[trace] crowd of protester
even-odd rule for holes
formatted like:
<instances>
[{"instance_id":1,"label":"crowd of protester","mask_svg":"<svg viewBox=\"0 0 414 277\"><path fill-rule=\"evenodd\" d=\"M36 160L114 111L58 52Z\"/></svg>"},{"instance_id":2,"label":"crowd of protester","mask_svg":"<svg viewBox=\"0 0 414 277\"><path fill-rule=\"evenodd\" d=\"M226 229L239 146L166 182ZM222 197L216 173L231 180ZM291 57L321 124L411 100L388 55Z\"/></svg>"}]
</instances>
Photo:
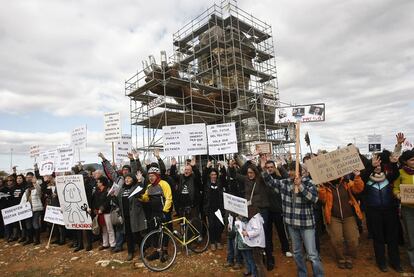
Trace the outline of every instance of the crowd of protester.
<instances>
[{"instance_id":1,"label":"crowd of protester","mask_svg":"<svg viewBox=\"0 0 414 277\"><path fill-rule=\"evenodd\" d=\"M127 260L132 260L145 233L152 229L150 218L159 217L166 222L177 216L200 217L208 223L210 238L210 251L222 250L225 243L227 253L225 266L244 270L244 276L266 276L266 271L272 271L276 265L273 232L274 226L280 242L280 251L287 257L294 257L298 276L307 276L307 260L311 263L314 276L324 276L323 264L320 255L320 243L330 243L339 269L352 270L358 254L359 241L364 221L369 237L372 241L376 264L381 271L386 272L389 266L397 272L403 272L400 261L399 246L405 244L410 264L414 269L414 205L400 203L400 184L414 184L414 149L401 151L405 139L403 133L398 133L395 149L374 154L371 160L360 154L365 169L353 172L327 183L315 185L304 161L318 155L310 153L303 158L298 177L295 161L258 153L257 158L245 161L238 155L226 162L213 162L209 160L201 169L196 165L202 163L195 158L186 160L179 172L177 160L173 158L167 170L158 150L153 151L158 162L142 164L136 151L128 155L130 162L119 170L99 152L103 170L87 171L80 165L74 166L68 174L82 174L89 208L88 212L100 225L99 235L93 234L91 230L70 230L57 224L53 232L53 244L64 245L68 244L75 252L83 250L90 251L95 241L99 241L99 250L109 249L115 253L123 251L126 243ZM43 220L46 205L60 207L54 175L40 176L36 165L34 171L19 175L13 167L13 173L0 181L0 210L29 201L34 215L22 221L6 225L0 219L0 236L9 243L17 241L23 245L47 243L41 240L41 233L51 233L51 225ZM224 210L223 192L247 199L248 218ZM330 240L320 242L319 237L325 230ZM147 259L161 259L159 253L155 252ZM224 226L216 215L217 210L221 212ZM129 197L138 187L143 189L135 195ZM119 214L118 220L114 221L113 214Z\"/></svg>"}]
</instances>

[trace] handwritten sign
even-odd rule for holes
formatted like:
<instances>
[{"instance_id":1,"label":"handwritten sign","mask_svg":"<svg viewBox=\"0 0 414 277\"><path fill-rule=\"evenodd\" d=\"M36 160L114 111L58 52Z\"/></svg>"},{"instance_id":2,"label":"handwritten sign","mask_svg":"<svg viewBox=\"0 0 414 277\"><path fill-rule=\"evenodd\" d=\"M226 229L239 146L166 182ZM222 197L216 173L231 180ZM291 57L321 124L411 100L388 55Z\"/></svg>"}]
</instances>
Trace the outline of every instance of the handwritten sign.
<instances>
[{"instance_id":1,"label":"handwritten sign","mask_svg":"<svg viewBox=\"0 0 414 277\"><path fill-rule=\"evenodd\" d=\"M55 161L50 159L48 160L42 160L39 164L39 173L41 176L52 175L53 171L54 173L55 165Z\"/></svg>"},{"instance_id":2,"label":"handwritten sign","mask_svg":"<svg viewBox=\"0 0 414 277\"><path fill-rule=\"evenodd\" d=\"M239 197L226 193L223 192L224 208L224 209L235 213L245 217L248 217L248 213L247 200L243 198Z\"/></svg>"},{"instance_id":3,"label":"handwritten sign","mask_svg":"<svg viewBox=\"0 0 414 277\"><path fill-rule=\"evenodd\" d=\"M44 218L44 221L54 224L61 225L65 225L63 217L63 213L61 208L60 207L48 206L50 205L46 206L46 210Z\"/></svg>"},{"instance_id":4,"label":"handwritten sign","mask_svg":"<svg viewBox=\"0 0 414 277\"><path fill-rule=\"evenodd\" d=\"M71 143L74 148L78 149L82 149L87 147L87 125L83 125L74 129L73 130L71 134Z\"/></svg>"},{"instance_id":5,"label":"handwritten sign","mask_svg":"<svg viewBox=\"0 0 414 277\"><path fill-rule=\"evenodd\" d=\"M202 155L207 154L207 144L206 129L205 124L191 124L187 125L183 125L163 126L164 152L165 156L174 156L197 155Z\"/></svg>"},{"instance_id":6,"label":"handwritten sign","mask_svg":"<svg viewBox=\"0 0 414 277\"><path fill-rule=\"evenodd\" d=\"M62 148L58 150L58 156L56 160L55 168L55 172L66 172L71 171L71 169L73 165L74 156L74 152L73 148Z\"/></svg>"},{"instance_id":7,"label":"handwritten sign","mask_svg":"<svg viewBox=\"0 0 414 277\"><path fill-rule=\"evenodd\" d=\"M115 157L116 161L120 164L121 162L125 160L129 160L128 155L128 153L130 153L132 148L132 144L131 135L122 135L122 138L117 142L115 150Z\"/></svg>"},{"instance_id":8,"label":"handwritten sign","mask_svg":"<svg viewBox=\"0 0 414 277\"><path fill-rule=\"evenodd\" d=\"M272 152L272 144L270 143L257 143L255 146L257 152L263 154L271 154Z\"/></svg>"},{"instance_id":9,"label":"handwritten sign","mask_svg":"<svg viewBox=\"0 0 414 277\"><path fill-rule=\"evenodd\" d=\"M34 145L30 147L30 157L33 158L38 157L40 153L40 146L38 145Z\"/></svg>"},{"instance_id":10,"label":"handwritten sign","mask_svg":"<svg viewBox=\"0 0 414 277\"><path fill-rule=\"evenodd\" d=\"M234 122L227 123L212 125L207 126L208 141L208 145L209 155L214 155L236 153L238 152L236 131Z\"/></svg>"},{"instance_id":11,"label":"handwritten sign","mask_svg":"<svg viewBox=\"0 0 414 277\"><path fill-rule=\"evenodd\" d=\"M104 116L104 137L105 143L117 142L121 137L121 113L119 112L111 112L109 113L105 113Z\"/></svg>"},{"instance_id":12,"label":"handwritten sign","mask_svg":"<svg viewBox=\"0 0 414 277\"><path fill-rule=\"evenodd\" d=\"M66 229L73 229L80 230L85 229L90 230L92 226L92 221L91 217L87 211L89 208L84 185L83 176L79 174L77 175L57 176L56 181L56 186L57 192L59 199L60 205L63 212L63 217Z\"/></svg>"},{"instance_id":13,"label":"handwritten sign","mask_svg":"<svg viewBox=\"0 0 414 277\"><path fill-rule=\"evenodd\" d=\"M4 223L4 225L6 225L32 217L33 213L32 212L31 205L29 202L25 202L27 203L17 205L7 208L1 210Z\"/></svg>"},{"instance_id":14,"label":"handwritten sign","mask_svg":"<svg viewBox=\"0 0 414 277\"><path fill-rule=\"evenodd\" d=\"M401 203L406 204L414 204L414 185L412 184L400 184L400 189Z\"/></svg>"},{"instance_id":15,"label":"handwritten sign","mask_svg":"<svg viewBox=\"0 0 414 277\"><path fill-rule=\"evenodd\" d=\"M349 147L343 148L318 156L306 161L306 165L310 173L315 184L319 184L327 182L341 177L350 173L354 170L361 170L365 168L359 156L357 149L352 144Z\"/></svg>"}]
</instances>

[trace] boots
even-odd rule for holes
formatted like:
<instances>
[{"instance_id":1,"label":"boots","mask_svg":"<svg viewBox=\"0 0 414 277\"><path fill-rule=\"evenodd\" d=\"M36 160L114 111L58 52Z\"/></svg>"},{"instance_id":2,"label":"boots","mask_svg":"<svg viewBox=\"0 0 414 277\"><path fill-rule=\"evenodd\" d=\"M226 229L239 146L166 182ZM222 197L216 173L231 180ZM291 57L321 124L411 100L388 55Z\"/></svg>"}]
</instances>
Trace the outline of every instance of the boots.
<instances>
[{"instance_id":1,"label":"boots","mask_svg":"<svg viewBox=\"0 0 414 277\"><path fill-rule=\"evenodd\" d=\"M36 245L40 244L40 229L35 229L34 232L34 245Z\"/></svg>"},{"instance_id":2,"label":"boots","mask_svg":"<svg viewBox=\"0 0 414 277\"><path fill-rule=\"evenodd\" d=\"M27 245L33 243L33 230L31 229L27 229L25 233L26 233L26 237L25 235L26 239L23 241L23 245Z\"/></svg>"}]
</instances>

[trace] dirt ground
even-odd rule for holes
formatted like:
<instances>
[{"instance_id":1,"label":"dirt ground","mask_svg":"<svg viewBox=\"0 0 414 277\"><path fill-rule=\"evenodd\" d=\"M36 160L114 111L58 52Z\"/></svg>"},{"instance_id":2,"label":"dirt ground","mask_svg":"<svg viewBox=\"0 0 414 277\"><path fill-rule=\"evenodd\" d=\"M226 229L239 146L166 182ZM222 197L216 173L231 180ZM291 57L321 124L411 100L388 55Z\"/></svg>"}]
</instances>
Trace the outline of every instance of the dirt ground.
<instances>
[{"instance_id":1,"label":"dirt ground","mask_svg":"<svg viewBox=\"0 0 414 277\"><path fill-rule=\"evenodd\" d=\"M224 276L243 276L243 270L237 271L223 267L226 260L226 251L207 251L201 254L192 254L188 257L182 251L177 255L177 259L171 268L167 271L160 273L149 272L138 258L134 258L133 262L125 262L126 252L112 254L109 250L98 251L99 242L94 242L94 248L91 252L81 251L74 254L68 244L63 246L51 245L50 249L46 249L46 234L44 234L42 244L38 246L23 246L14 242L10 244L0 239L0 276L106 276L103 274L115 274L119 276ZM407 271L401 275L389 268L389 273L382 273L377 269L373 255L372 242L366 238L366 233L361 236L361 244L359 250L359 259L355 261L353 270L346 270L338 269L331 255L331 250L325 234L321 239L322 243L321 255L326 275L338 277L343 276L368 276L414 276L413 272L408 264L407 256L403 248L401 248L402 267ZM279 243L275 240L276 268L266 276L296 276L296 270L293 258L288 258L281 255ZM98 262L107 261L102 264ZM310 265L307 266L311 270Z\"/></svg>"}]
</instances>

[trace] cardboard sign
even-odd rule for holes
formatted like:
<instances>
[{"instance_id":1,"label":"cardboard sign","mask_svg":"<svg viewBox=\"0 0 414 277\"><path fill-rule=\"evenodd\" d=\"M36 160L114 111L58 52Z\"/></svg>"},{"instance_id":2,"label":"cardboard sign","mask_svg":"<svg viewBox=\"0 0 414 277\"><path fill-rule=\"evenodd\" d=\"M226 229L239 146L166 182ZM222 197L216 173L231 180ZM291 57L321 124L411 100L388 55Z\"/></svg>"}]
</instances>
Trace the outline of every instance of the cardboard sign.
<instances>
[{"instance_id":1,"label":"cardboard sign","mask_svg":"<svg viewBox=\"0 0 414 277\"><path fill-rule=\"evenodd\" d=\"M63 217L63 213L61 208L59 207L50 206L46 206L45 216L44 217L44 221L54 224L61 225L65 225Z\"/></svg>"},{"instance_id":2,"label":"cardboard sign","mask_svg":"<svg viewBox=\"0 0 414 277\"><path fill-rule=\"evenodd\" d=\"M412 184L400 184L400 191L401 203L404 204L414 204L414 185Z\"/></svg>"},{"instance_id":3,"label":"cardboard sign","mask_svg":"<svg viewBox=\"0 0 414 277\"><path fill-rule=\"evenodd\" d=\"M132 139L131 135L122 135L122 137L117 143L115 147L115 159L119 164L123 161L125 160L129 160L128 155L128 153L131 153L132 147Z\"/></svg>"},{"instance_id":4,"label":"cardboard sign","mask_svg":"<svg viewBox=\"0 0 414 277\"><path fill-rule=\"evenodd\" d=\"M35 146L31 146L30 149L30 156L31 158L38 157L40 154L40 146L38 145L33 145Z\"/></svg>"},{"instance_id":5,"label":"cardboard sign","mask_svg":"<svg viewBox=\"0 0 414 277\"><path fill-rule=\"evenodd\" d=\"M52 160L54 164L57 158L58 154L57 149L52 149L40 153L39 155L39 159L40 163L41 161Z\"/></svg>"},{"instance_id":6,"label":"cardboard sign","mask_svg":"<svg viewBox=\"0 0 414 277\"><path fill-rule=\"evenodd\" d=\"M25 203L17 205L7 208L1 210L4 223L4 225L6 225L32 217L33 213L32 214L31 204L28 202Z\"/></svg>"},{"instance_id":7,"label":"cardboard sign","mask_svg":"<svg viewBox=\"0 0 414 277\"><path fill-rule=\"evenodd\" d=\"M325 103L318 103L316 104L302 105L298 106L294 106L280 107L275 113L275 123L288 123L303 122L301 123L308 122L314 122L325 121Z\"/></svg>"},{"instance_id":8,"label":"cardboard sign","mask_svg":"<svg viewBox=\"0 0 414 277\"><path fill-rule=\"evenodd\" d=\"M350 173L354 170L361 170L365 168L359 156L357 149L352 144L349 147L343 148L324 154L318 156L306 161L306 166L312 177L312 179L315 184L319 184L327 182L341 177Z\"/></svg>"},{"instance_id":9,"label":"cardboard sign","mask_svg":"<svg viewBox=\"0 0 414 277\"><path fill-rule=\"evenodd\" d=\"M257 143L255 146L257 152L263 154L271 154L272 152L272 145L273 144L265 142L267 143Z\"/></svg>"},{"instance_id":10,"label":"cardboard sign","mask_svg":"<svg viewBox=\"0 0 414 277\"><path fill-rule=\"evenodd\" d=\"M63 148L58 150L58 155L57 160L55 166L55 172L70 172L73 165L74 155L74 149L72 148Z\"/></svg>"},{"instance_id":11,"label":"cardboard sign","mask_svg":"<svg viewBox=\"0 0 414 277\"><path fill-rule=\"evenodd\" d=\"M71 143L74 148L78 149L82 149L87 147L87 125L82 125L84 126L81 126L72 130L71 137Z\"/></svg>"},{"instance_id":12,"label":"cardboard sign","mask_svg":"<svg viewBox=\"0 0 414 277\"><path fill-rule=\"evenodd\" d=\"M50 160L42 160L39 164L39 173L41 176L52 175L53 171L54 173L55 166L55 162L56 161L48 159Z\"/></svg>"},{"instance_id":13,"label":"cardboard sign","mask_svg":"<svg viewBox=\"0 0 414 277\"><path fill-rule=\"evenodd\" d=\"M208 141L208 145L209 155L215 155L237 153L238 151L236 130L234 121L230 123L226 123L207 126Z\"/></svg>"},{"instance_id":14,"label":"cardboard sign","mask_svg":"<svg viewBox=\"0 0 414 277\"><path fill-rule=\"evenodd\" d=\"M224 209L238 214L244 216L244 217L248 217L248 211L247 200L243 198L239 197L226 193L223 192L224 205Z\"/></svg>"},{"instance_id":15,"label":"cardboard sign","mask_svg":"<svg viewBox=\"0 0 414 277\"><path fill-rule=\"evenodd\" d=\"M202 155L207 154L207 146L206 127L204 123L200 124L179 125L167 126L163 126L164 154L167 156L177 156L198 155Z\"/></svg>"},{"instance_id":16,"label":"cardboard sign","mask_svg":"<svg viewBox=\"0 0 414 277\"><path fill-rule=\"evenodd\" d=\"M63 212L65 227L68 229L74 229L78 230L87 229L91 229L92 225L92 221L91 217L87 211L89 208L87 199L83 179L83 175L77 175L57 176L56 181L56 186L57 192L59 199L60 205Z\"/></svg>"},{"instance_id":17,"label":"cardboard sign","mask_svg":"<svg viewBox=\"0 0 414 277\"><path fill-rule=\"evenodd\" d=\"M121 113L119 112L112 112L108 113L104 113L104 137L105 143L117 142L117 141L121 139Z\"/></svg>"}]
</instances>

